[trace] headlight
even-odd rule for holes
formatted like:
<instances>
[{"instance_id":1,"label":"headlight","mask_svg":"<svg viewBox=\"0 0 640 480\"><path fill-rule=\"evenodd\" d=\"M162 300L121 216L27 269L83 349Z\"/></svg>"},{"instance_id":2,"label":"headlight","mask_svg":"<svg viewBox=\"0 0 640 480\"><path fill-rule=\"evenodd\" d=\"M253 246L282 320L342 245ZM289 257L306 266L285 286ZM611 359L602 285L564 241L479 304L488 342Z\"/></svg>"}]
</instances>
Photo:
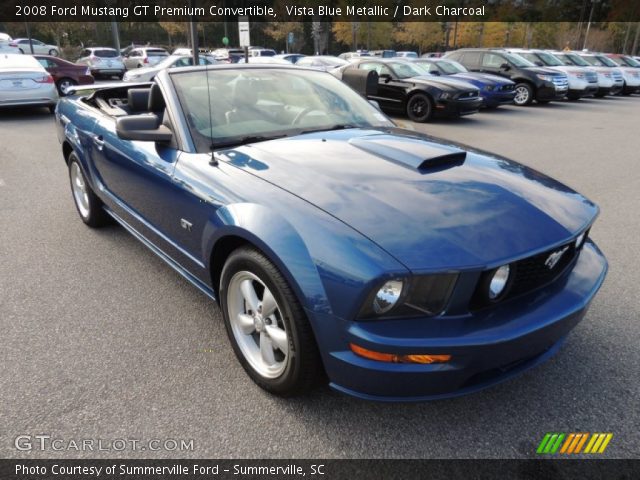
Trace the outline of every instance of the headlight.
<instances>
[{"instance_id":1,"label":"headlight","mask_svg":"<svg viewBox=\"0 0 640 480\"><path fill-rule=\"evenodd\" d=\"M487 91L492 91L494 90L494 86L492 85L487 85L483 88Z\"/></svg>"},{"instance_id":2,"label":"headlight","mask_svg":"<svg viewBox=\"0 0 640 480\"><path fill-rule=\"evenodd\" d=\"M394 279L386 281L382 286L374 288L365 301L358 315L359 319L372 319L378 317L399 317L432 316L440 314L445 308L455 285L458 275L454 273L422 275L404 279Z\"/></svg>"},{"instance_id":3,"label":"headlight","mask_svg":"<svg viewBox=\"0 0 640 480\"><path fill-rule=\"evenodd\" d=\"M495 270L489 282L488 295L490 300L495 300L499 298L504 292L507 286L510 275L510 265L503 265Z\"/></svg>"},{"instance_id":4,"label":"headlight","mask_svg":"<svg viewBox=\"0 0 640 480\"><path fill-rule=\"evenodd\" d=\"M440 95L440 99L444 99L445 100L451 98L451 94L448 92L444 92Z\"/></svg>"},{"instance_id":5,"label":"headlight","mask_svg":"<svg viewBox=\"0 0 640 480\"><path fill-rule=\"evenodd\" d=\"M397 304L402 292L404 282L401 280L392 280L387 282L379 289L374 298L373 303L373 310L376 314L381 315L388 312Z\"/></svg>"},{"instance_id":6,"label":"headlight","mask_svg":"<svg viewBox=\"0 0 640 480\"><path fill-rule=\"evenodd\" d=\"M542 80L545 81L551 82L553 81L553 77L552 75L538 74L537 73L537 77Z\"/></svg>"}]
</instances>

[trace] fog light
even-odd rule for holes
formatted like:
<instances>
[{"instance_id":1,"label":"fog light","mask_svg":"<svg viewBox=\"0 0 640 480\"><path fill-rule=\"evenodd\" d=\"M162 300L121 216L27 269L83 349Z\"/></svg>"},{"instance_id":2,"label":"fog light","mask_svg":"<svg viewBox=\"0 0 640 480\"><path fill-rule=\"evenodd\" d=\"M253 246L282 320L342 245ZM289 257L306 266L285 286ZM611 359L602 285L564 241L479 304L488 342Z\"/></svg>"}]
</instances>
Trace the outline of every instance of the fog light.
<instances>
[{"instance_id":1,"label":"fog light","mask_svg":"<svg viewBox=\"0 0 640 480\"><path fill-rule=\"evenodd\" d=\"M489 298L493 300L497 299L504 291L507 285L509 278L510 273L510 269L509 265L504 265L496 269L490 281L489 286Z\"/></svg>"},{"instance_id":2,"label":"fog light","mask_svg":"<svg viewBox=\"0 0 640 480\"><path fill-rule=\"evenodd\" d=\"M437 355L425 354L416 354L400 355L378 352L366 349L350 342L350 347L353 352L358 355L365 358L378 361L392 363L416 363L421 364L444 363L450 361L452 355L435 354Z\"/></svg>"},{"instance_id":3,"label":"fog light","mask_svg":"<svg viewBox=\"0 0 640 480\"><path fill-rule=\"evenodd\" d=\"M397 303L401 295L403 287L403 280L392 280L385 283L376 294L373 301L373 310L378 315L386 313L392 309Z\"/></svg>"}]
</instances>

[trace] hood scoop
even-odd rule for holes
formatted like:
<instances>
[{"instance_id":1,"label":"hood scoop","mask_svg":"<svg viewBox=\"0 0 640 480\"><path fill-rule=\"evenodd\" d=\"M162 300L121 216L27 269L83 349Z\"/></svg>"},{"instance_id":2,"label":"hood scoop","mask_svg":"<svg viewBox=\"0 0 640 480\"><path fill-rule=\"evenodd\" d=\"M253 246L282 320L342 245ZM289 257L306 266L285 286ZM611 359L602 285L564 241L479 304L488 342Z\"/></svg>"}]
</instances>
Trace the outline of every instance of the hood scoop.
<instances>
[{"instance_id":1,"label":"hood scoop","mask_svg":"<svg viewBox=\"0 0 640 480\"><path fill-rule=\"evenodd\" d=\"M392 162L423 173L435 170L456 166L463 164L466 158L466 152L457 148L444 145L436 145L417 138L394 135L372 135L350 139L349 143L353 146Z\"/></svg>"}]
</instances>

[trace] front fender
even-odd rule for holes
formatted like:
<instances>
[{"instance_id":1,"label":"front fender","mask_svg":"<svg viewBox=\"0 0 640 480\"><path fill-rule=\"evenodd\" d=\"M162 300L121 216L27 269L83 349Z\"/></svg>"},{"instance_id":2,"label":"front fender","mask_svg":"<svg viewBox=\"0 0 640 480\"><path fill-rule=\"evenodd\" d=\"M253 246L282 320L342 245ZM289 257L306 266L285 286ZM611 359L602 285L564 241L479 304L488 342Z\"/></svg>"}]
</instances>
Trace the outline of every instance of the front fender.
<instances>
[{"instance_id":1,"label":"front fender","mask_svg":"<svg viewBox=\"0 0 640 480\"><path fill-rule=\"evenodd\" d=\"M257 247L274 263L292 287L301 303L307 310L335 315L344 318L353 318L373 284L379 281L381 277L408 273L405 268L376 245L358 233L319 210L297 199L290 199L291 203L298 203L302 205L292 205L286 217L271 207L254 203L234 203L221 208L217 211L216 225L210 224L204 232L204 251L213 253L219 241L229 236L240 237ZM210 257L205 260L211 265Z\"/></svg>"}]
</instances>

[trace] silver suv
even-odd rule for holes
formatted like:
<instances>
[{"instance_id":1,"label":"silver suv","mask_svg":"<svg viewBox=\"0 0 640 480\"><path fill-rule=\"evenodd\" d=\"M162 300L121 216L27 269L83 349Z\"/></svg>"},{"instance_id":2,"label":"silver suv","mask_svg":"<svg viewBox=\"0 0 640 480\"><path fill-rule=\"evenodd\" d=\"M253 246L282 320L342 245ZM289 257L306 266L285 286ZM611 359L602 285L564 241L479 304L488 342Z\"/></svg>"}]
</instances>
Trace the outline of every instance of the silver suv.
<instances>
[{"instance_id":1,"label":"silver suv","mask_svg":"<svg viewBox=\"0 0 640 480\"><path fill-rule=\"evenodd\" d=\"M81 52L81 56L76 63L88 66L91 73L94 77L110 77L117 76L120 80L124 75L126 69L119 52L115 49L106 47L93 47L91 48L86 48Z\"/></svg>"},{"instance_id":2,"label":"silver suv","mask_svg":"<svg viewBox=\"0 0 640 480\"><path fill-rule=\"evenodd\" d=\"M123 61L127 70L132 69L146 67L150 67L155 65L170 55L164 48L148 47L133 48L126 56Z\"/></svg>"}]
</instances>

